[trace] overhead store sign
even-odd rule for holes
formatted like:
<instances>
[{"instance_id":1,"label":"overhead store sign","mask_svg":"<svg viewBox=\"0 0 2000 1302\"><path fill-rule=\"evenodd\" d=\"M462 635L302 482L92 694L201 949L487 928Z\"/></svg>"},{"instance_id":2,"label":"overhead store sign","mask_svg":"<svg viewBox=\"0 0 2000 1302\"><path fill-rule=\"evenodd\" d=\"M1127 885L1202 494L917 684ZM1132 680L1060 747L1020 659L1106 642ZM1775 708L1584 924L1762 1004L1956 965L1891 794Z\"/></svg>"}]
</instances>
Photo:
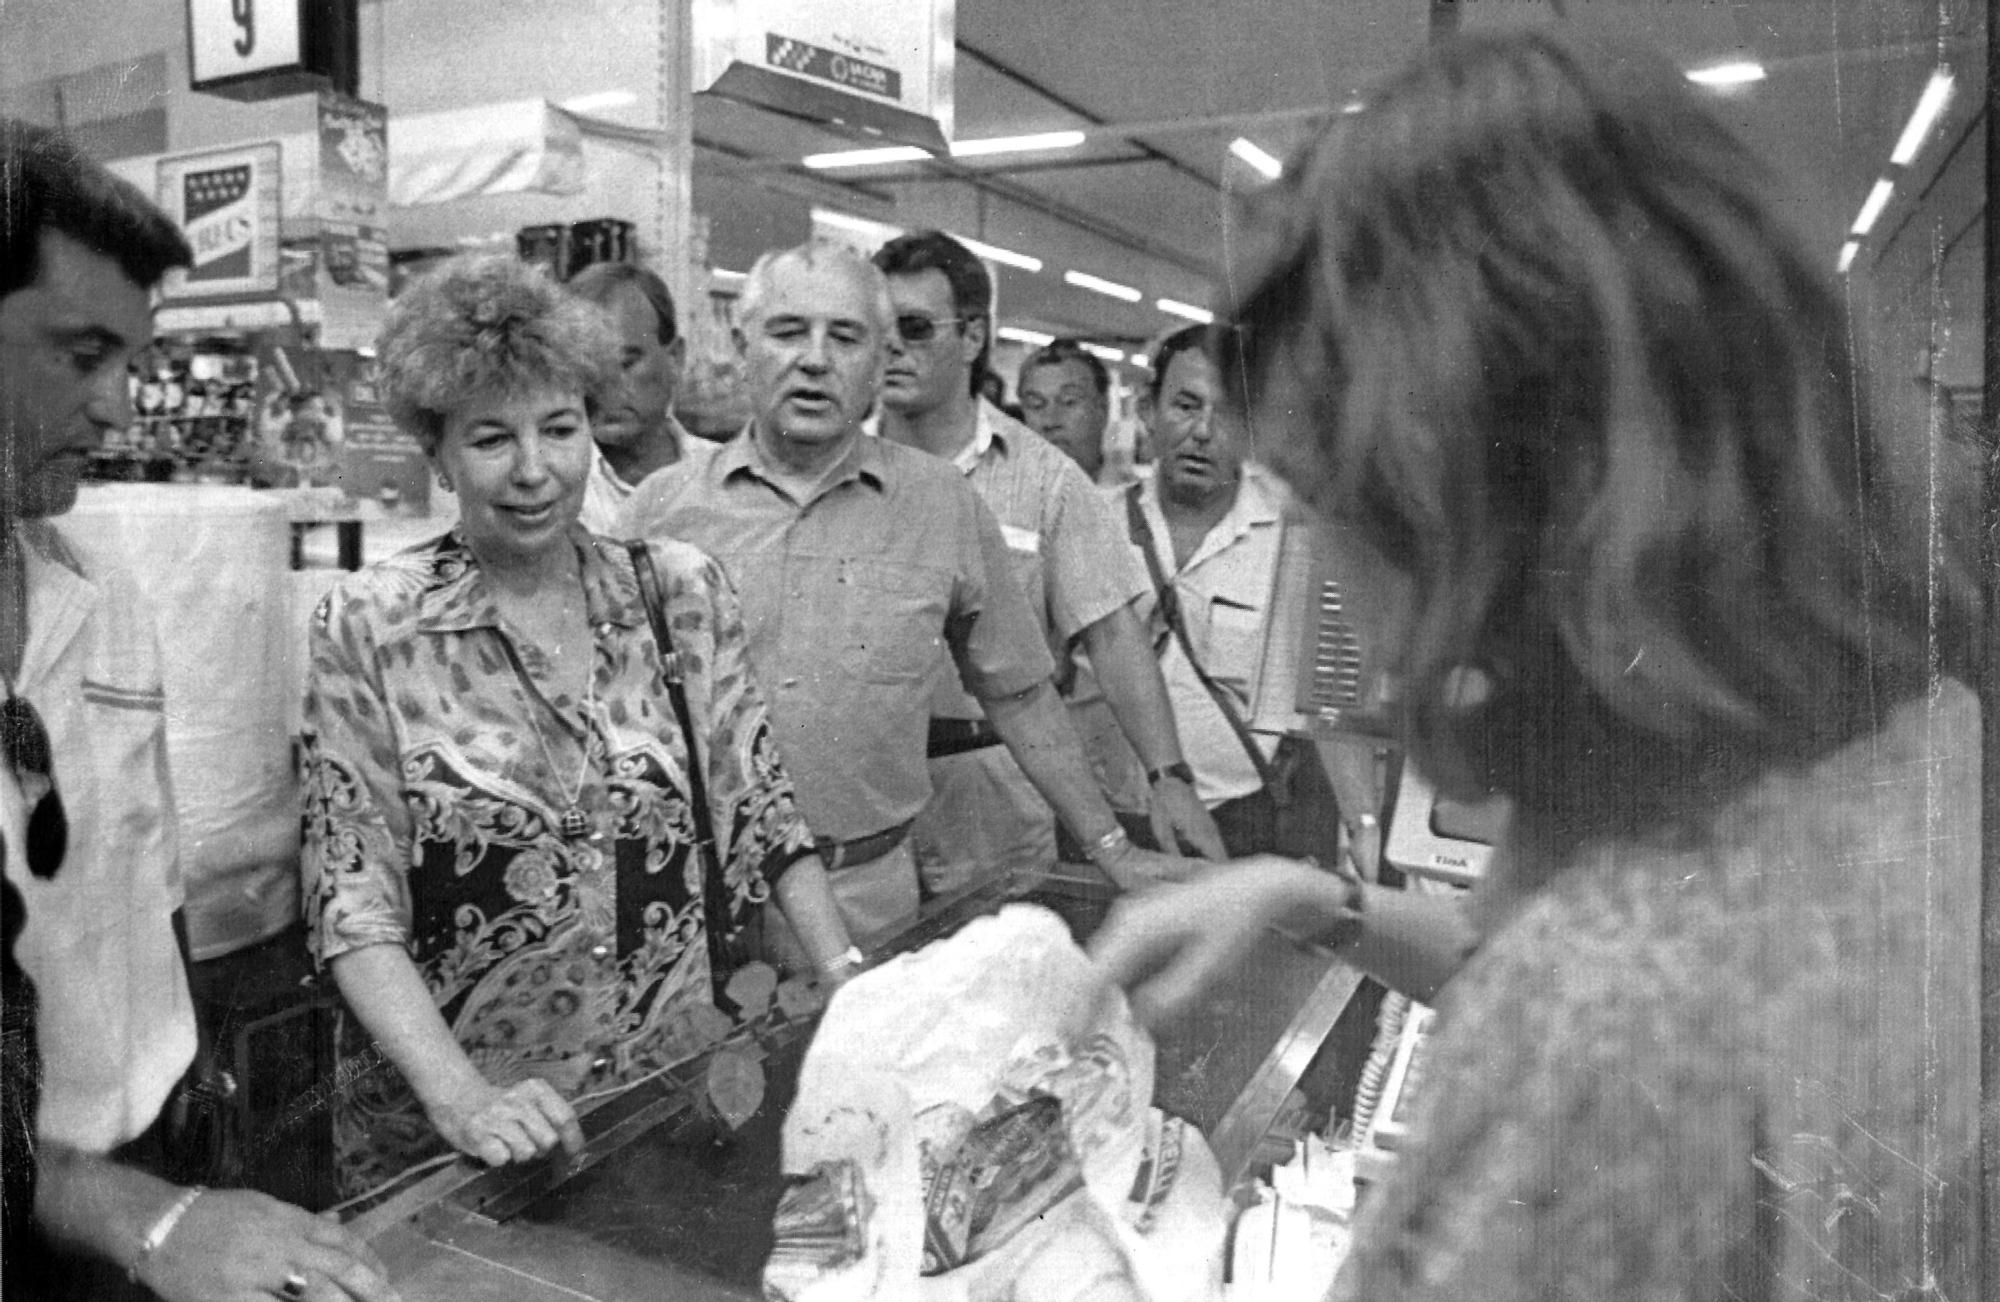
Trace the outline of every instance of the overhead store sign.
<instances>
[{"instance_id":1,"label":"overhead store sign","mask_svg":"<svg viewBox=\"0 0 2000 1302\"><path fill-rule=\"evenodd\" d=\"M358 25L355 0L186 0L191 89L239 99L258 100L324 88L352 92L358 69Z\"/></svg>"},{"instance_id":2,"label":"overhead store sign","mask_svg":"<svg viewBox=\"0 0 2000 1302\"><path fill-rule=\"evenodd\" d=\"M194 252L192 267L170 271L161 291L168 301L275 293L279 285L280 147L274 142L242 148L163 158L157 164L157 200L181 228Z\"/></svg>"},{"instance_id":3,"label":"overhead store sign","mask_svg":"<svg viewBox=\"0 0 2000 1302\"><path fill-rule=\"evenodd\" d=\"M943 152L953 131L953 71L955 0L718 0L695 8L696 86L699 90L852 129L858 133Z\"/></svg>"}]
</instances>

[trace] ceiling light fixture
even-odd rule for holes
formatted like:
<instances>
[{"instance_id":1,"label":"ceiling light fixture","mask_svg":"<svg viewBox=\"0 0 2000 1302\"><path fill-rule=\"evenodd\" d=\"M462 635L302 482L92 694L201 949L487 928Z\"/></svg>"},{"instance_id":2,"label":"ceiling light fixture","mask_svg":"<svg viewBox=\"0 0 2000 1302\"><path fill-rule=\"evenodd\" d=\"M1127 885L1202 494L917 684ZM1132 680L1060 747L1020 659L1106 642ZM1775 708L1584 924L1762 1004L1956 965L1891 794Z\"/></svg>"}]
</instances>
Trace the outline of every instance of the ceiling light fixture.
<instances>
[{"instance_id":1,"label":"ceiling light fixture","mask_svg":"<svg viewBox=\"0 0 2000 1302\"><path fill-rule=\"evenodd\" d=\"M1860 247L1858 241L1850 240L1843 245L1837 265L1837 271L1842 274L1847 273L1853 264Z\"/></svg>"},{"instance_id":2,"label":"ceiling light fixture","mask_svg":"<svg viewBox=\"0 0 2000 1302\"><path fill-rule=\"evenodd\" d=\"M587 94L562 101L560 107L569 112L587 114L628 106L637 102L638 96L633 91L618 89Z\"/></svg>"},{"instance_id":3,"label":"ceiling light fixture","mask_svg":"<svg viewBox=\"0 0 2000 1302\"><path fill-rule=\"evenodd\" d=\"M1350 115L1362 112L1366 107L1365 102L1357 99L1344 104L1341 110L1342 114Z\"/></svg>"},{"instance_id":4,"label":"ceiling light fixture","mask_svg":"<svg viewBox=\"0 0 2000 1302\"><path fill-rule=\"evenodd\" d=\"M1066 270L1063 278L1069 284L1094 291L1128 303L1138 303L1143 297L1142 293L1134 288L1075 270Z\"/></svg>"},{"instance_id":5,"label":"ceiling light fixture","mask_svg":"<svg viewBox=\"0 0 2000 1302\"><path fill-rule=\"evenodd\" d=\"M1085 351L1103 360L1115 363L1125 362L1126 356L1123 350L1105 345L1087 341L1080 341L1080 347Z\"/></svg>"},{"instance_id":6,"label":"ceiling light fixture","mask_svg":"<svg viewBox=\"0 0 2000 1302\"><path fill-rule=\"evenodd\" d=\"M1151 360L1144 352L1135 352L1130 353L1129 358L1132 364L1142 369L1151 369Z\"/></svg>"},{"instance_id":7,"label":"ceiling light fixture","mask_svg":"<svg viewBox=\"0 0 2000 1302\"><path fill-rule=\"evenodd\" d=\"M1893 191L1893 183L1887 179L1878 179L1862 207L1851 230L1852 235L1859 237L1867 235L1885 207Z\"/></svg>"},{"instance_id":8,"label":"ceiling light fixture","mask_svg":"<svg viewBox=\"0 0 2000 1302\"><path fill-rule=\"evenodd\" d=\"M954 235L953 238L977 255L989 261L1015 267L1030 272L1040 272L1044 266L1042 260L960 235Z\"/></svg>"},{"instance_id":9,"label":"ceiling light fixture","mask_svg":"<svg viewBox=\"0 0 2000 1302\"><path fill-rule=\"evenodd\" d=\"M1954 85L1953 73L1942 67L1933 72L1891 155L1891 163L1906 167L1914 160L1949 101Z\"/></svg>"},{"instance_id":10,"label":"ceiling light fixture","mask_svg":"<svg viewBox=\"0 0 2000 1302\"><path fill-rule=\"evenodd\" d=\"M1767 73L1763 66L1754 62L1740 61L1714 65L1710 67L1690 71L1685 74L1688 81L1701 85L1715 87L1749 84L1766 79Z\"/></svg>"},{"instance_id":11,"label":"ceiling light fixture","mask_svg":"<svg viewBox=\"0 0 2000 1302\"><path fill-rule=\"evenodd\" d=\"M932 156L928 151L912 146L885 147L808 155L801 159L801 165L809 169L822 170L929 160Z\"/></svg>"},{"instance_id":12,"label":"ceiling light fixture","mask_svg":"<svg viewBox=\"0 0 2000 1302\"><path fill-rule=\"evenodd\" d=\"M874 240L885 242L903 233L902 228L894 225L829 209L814 207L809 212L814 223L855 233Z\"/></svg>"},{"instance_id":13,"label":"ceiling light fixture","mask_svg":"<svg viewBox=\"0 0 2000 1302\"><path fill-rule=\"evenodd\" d=\"M727 281L740 281L747 280L747 272L723 268L710 268L710 278Z\"/></svg>"},{"instance_id":14,"label":"ceiling light fixture","mask_svg":"<svg viewBox=\"0 0 2000 1302\"><path fill-rule=\"evenodd\" d=\"M1171 299L1161 298L1156 301L1156 306L1163 312L1184 318L1198 324L1207 325L1212 324L1215 318L1213 312L1197 306Z\"/></svg>"},{"instance_id":15,"label":"ceiling light fixture","mask_svg":"<svg viewBox=\"0 0 2000 1302\"><path fill-rule=\"evenodd\" d=\"M1083 144L1087 136L1080 129L1015 136L956 141L949 147L952 157L968 157L1017 152L1043 151L1074 148Z\"/></svg>"},{"instance_id":16,"label":"ceiling light fixture","mask_svg":"<svg viewBox=\"0 0 2000 1302\"><path fill-rule=\"evenodd\" d=\"M1282 173L1282 163L1275 157L1246 138L1238 137L1229 145L1229 152L1253 168L1267 179L1276 180Z\"/></svg>"},{"instance_id":17,"label":"ceiling light fixture","mask_svg":"<svg viewBox=\"0 0 2000 1302\"><path fill-rule=\"evenodd\" d=\"M995 332L1000 339L1039 348L1054 342L1054 335L1013 326L1002 325Z\"/></svg>"}]
</instances>

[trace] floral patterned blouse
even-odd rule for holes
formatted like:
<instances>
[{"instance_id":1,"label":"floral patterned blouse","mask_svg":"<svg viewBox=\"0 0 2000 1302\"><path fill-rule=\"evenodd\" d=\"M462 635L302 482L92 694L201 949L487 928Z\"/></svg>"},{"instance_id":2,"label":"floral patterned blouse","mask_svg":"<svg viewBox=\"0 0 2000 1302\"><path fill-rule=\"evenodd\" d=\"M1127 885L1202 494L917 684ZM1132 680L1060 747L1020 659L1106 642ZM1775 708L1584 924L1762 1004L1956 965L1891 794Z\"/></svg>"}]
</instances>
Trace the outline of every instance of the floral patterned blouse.
<instances>
[{"instance_id":1,"label":"floral patterned blouse","mask_svg":"<svg viewBox=\"0 0 2000 1302\"><path fill-rule=\"evenodd\" d=\"M676 725L628 553L578 528L573 531L596 656L583 700L554 687L550 660L502 617L476 559L456 531L344 579L314 615L304 719L305 807L304 889L310 943L320 964L361 946L392 942L408 949L454 1036L489 1081L503 1085L539 1075L570 1097L617 1085L689 1056L698 1040L691 1018L712 1000L699 864L687 794L687 742ZM689 545L662 539L651 544L696 729L732 917L742 917L768 897L769 883L813 846L766 728L765 706L749 676L736 594L715 562ZM352 1193L444 1148L400 1074L367 1049L352 1018L342 1029L343 1063L355 1066L334 1117L341 1184ZM573 803L588 816L588 835L566 839L559 819Z\"/></svg>"}]
</instances>

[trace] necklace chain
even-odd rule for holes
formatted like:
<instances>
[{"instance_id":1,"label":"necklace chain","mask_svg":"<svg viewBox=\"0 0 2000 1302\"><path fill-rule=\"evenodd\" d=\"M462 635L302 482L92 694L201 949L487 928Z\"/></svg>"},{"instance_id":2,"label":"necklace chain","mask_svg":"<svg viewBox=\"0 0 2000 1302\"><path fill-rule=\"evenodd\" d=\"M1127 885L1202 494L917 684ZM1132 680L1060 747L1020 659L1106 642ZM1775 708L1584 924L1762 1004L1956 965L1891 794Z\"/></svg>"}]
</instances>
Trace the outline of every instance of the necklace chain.
<instances>
[{"instance_id":1,"label":"necklace chain","mask_svg":"<svg viewBox=\"0 0 2000 1302\"><path fill-rule=\"evenodd\" d=\"M559 784L555 793L562 801L558 825L564 840L577 841L593 835L590 820L581 807L581 799L590 764L590 749L593 732L595 696L595 645L592 639L581 707L584 723L582 757L572 789L566 793L562 787L553 749L550 745L537 703L529 697L530 722L550 775Z\"/></svg>"}]
</instances>

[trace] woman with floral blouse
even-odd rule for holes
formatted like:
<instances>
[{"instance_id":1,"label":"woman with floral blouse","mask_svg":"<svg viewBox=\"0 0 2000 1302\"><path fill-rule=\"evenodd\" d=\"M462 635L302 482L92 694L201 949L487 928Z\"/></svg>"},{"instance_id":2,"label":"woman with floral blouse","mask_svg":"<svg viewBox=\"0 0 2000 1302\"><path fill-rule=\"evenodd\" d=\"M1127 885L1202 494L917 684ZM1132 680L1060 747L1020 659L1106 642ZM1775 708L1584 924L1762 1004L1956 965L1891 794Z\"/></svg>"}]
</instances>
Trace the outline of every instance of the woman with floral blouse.
<instances>
[{"instance_id":1,"label":"woman with floral blouse","mask_svg":"<svg viewBox=\"0 0 2000 1302\"><path fill-rule=\"evenodd\" d=\"M736 595L708 556L669 538L649 543L697 737L683 736L662 684L661 661L629 553L576 523L591 457L590 413L615 380L615 340L603 317L515 259L462 257L444 265L397 301L378 347L386 401L462 506L452 531L344 579L314 616L305 718L306 812L305 888L311 944L345 997L344 1052L373 1039L386 1061L344 1085L334 1124L342 1187L363 1189L448 1146L496 1165L581 1145L573 1098L634 1080L697 1049L694 1013L712 1001L703 889L689 794L690 745L701 765L732 921L773 895L823 975L839 978L855 959L748 673Z\"/></svg>"}]
</instances>

